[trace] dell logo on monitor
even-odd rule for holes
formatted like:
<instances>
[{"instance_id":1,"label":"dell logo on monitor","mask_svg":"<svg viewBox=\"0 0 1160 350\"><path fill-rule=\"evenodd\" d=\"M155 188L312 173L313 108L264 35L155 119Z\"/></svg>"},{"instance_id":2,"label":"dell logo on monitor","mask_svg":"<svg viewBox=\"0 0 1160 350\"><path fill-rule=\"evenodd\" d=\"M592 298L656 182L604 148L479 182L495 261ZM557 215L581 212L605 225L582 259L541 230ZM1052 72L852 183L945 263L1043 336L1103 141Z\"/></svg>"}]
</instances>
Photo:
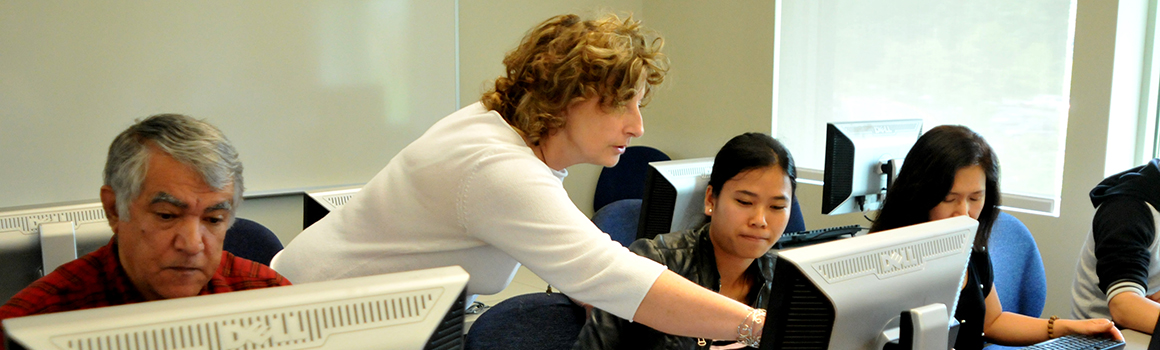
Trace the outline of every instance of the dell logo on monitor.
<instances>
[{"instance_id":1,"label":"dell logo on monitor","mask_svg":"<svg viewBox=\"0 0 1160 350\"><path fill-rule=\"evenodd\" d=\"M921 267L921 261L917 254L913 251L913 247L906 247L882 252L879 255L879 275L890 275L903 272L915 268Z\"/></svg>"}]
</instances>

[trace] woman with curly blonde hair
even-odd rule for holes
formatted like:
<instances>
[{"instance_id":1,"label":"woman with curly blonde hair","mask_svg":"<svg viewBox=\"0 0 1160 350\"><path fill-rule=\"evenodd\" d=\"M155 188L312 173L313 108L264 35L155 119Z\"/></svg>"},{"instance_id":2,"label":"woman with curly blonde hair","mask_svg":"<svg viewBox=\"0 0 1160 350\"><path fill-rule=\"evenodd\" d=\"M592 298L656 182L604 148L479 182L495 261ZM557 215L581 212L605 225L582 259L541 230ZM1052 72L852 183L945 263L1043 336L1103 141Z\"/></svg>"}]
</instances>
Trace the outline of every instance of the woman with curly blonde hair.
<instances>
[{"instance_id":1,"label":"woman with curly blonde hair","mask_svg":"<svg viewBox=\"0 0 1160 350\"><path fill-rule=\"evenodd\" d=\"M468 294L494 294L504 289L521 263L567 295L616 315L671 334L717 339L738 339L755 345L764 313L700 287L648 259L633 254L603 233L571 202L561 183L569 166L582 163L614 166L632 139L644 133L640 110L654 87L662 82L669 65L660 51L664 41L640 26L640 22L611 15L585 21L574 15L561 15L549 19L529 31L516 49L505 55L506 72L479 101L444 118L404 149L347 204L305 230L274 259L272 267L296 283L345 278L459 264L471 274Z\"/></svg>"}]
</instances>

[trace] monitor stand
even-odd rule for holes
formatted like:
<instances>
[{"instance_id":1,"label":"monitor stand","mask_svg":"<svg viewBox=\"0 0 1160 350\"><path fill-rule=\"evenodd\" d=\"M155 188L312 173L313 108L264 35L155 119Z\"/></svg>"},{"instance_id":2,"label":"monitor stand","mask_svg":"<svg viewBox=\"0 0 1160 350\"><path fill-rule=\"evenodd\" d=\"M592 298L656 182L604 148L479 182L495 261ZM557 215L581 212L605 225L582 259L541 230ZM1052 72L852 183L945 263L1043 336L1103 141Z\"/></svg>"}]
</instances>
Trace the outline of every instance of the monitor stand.
<instances>
[{"instance_id":1,"label":"monitor stand","mask_svg":"<svg viewBox=\"0 0 1160 350\"><path fill-rule=\"evenodd\" d=\"M950 329L949 325L950 319L945 305L941 303L935 303L929 305L904 311L900 315L899 327L886 330L881 335L879 341L879 348L886 350L914 350L937 349L949 349L954 344L950 342Z\"/></svg>"},{"instance_id":2,"label":"monitor stand","mask_svg":"<svg viewBox=\"0 0 1160 350\"><path fill-rule=\"evenodd\" d=\"M64 221L60 222L53 222L41 223L39 226L39 235L42 257L42 275L46 275L50 273L60 266L73 260L77 259L76 224L72 221Z\"/></svg>"}]
</instances>

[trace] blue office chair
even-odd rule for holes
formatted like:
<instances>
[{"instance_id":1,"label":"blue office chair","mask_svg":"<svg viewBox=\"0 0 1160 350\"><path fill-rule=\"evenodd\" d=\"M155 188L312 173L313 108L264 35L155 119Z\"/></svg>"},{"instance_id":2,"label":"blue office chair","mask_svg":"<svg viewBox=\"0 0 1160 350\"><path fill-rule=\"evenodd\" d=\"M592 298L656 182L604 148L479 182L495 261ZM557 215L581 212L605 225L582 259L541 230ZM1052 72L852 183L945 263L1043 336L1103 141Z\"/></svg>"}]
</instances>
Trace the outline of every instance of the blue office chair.
<instances>
[{"instance_id":1,"label":"blue office chair","mask_svg":"<svg viewBox=\"0 0 1160 350\"><path fill-rule=\"evenodd\" d=\"M805 231L806 227L804 222L804 218L801 211L801 207L795 194L792 201L790 218L786 228L785 228L784 232L794 232Z\"/></svg>"},{"instance_id":2,"label":"blue office chair","mask_svg":"<svg viewBox=\"0 0 1160 350\"><path fill-rule=\"evenodd\" d=\"M593 201L593 210L598 211L606 205L624 199L643 199L644 185L649 172L649 162L671 160L664 152L648 146L630 146L625 150L616 166L603 168L598 178Z\"/></svg>"},{"instance_id":3,"label":"blue office chair","mask_svg":"<svg viewBox=\"0 0 1160 350\"><path fill-rule=\"evenodd\" d=\"M642 199L623 199L611 203L604 206L593 215L592 220L594 224L604 232L610 235L612 239L620 243L627 248L637 237L637 231L642 205Z\"/></svg>"},{"instance_id":4,"label":"blue office chair","mask_svg":"<svg viewBox=\"0 0 1160 350\"><path fill-rule=\"evenodd\" d=\"M236 218L235 222L227 231L223 246L224 250L242 258L269 265L271 260L284 247L277 236L270 230L264 226L253 221L241 218Z\"/></svg>"},{"instance_id":5,"label":"blue office chair","mask_svg":"<svg viewBox=\"0 0 1160 350\"><path fill-rule=\"evenodd\" d=\"M994 283L999 292L1004 311L1012 312L1033 317L1039 317L1045 305L1046 295L1046 280L1044 266L1037 246L1032 235L1024 224L1009 214L1001 212L994 224L988 246L994 273Z\"/></svg>"},{"instance_id":6,"label":"blue office chair","mask_svg":"<svg viewBox=\"0 0 1160 350\"><path fill-rule=\"evenodd\" d=\"M992 230L988 245L988 249L994 272L994 284L998 291L1003 310L1033 317L1040 317L1045 306L1046 294L1046 280L1044 266L1038 249L1033 237L1027 227L1016 218L1006 213L1000 212ZM1008 347L992 345L985 348L989 350L1010 349L1017 349L1022 347Z\"/></svg>"},{"instance_id":7,"label":"blue office chair","mask_svg":"<svg viewBox=\"0 0 1160 350\"><path fill-rule=\"evenodd\" d=\"M531 293L510 298L495 305L479 316L472 324L465 339L465 350L537 350L572 349L585 322L586 312L584 308L574 303L565 295L558 293Z\"/></svg>"}]
</instances>

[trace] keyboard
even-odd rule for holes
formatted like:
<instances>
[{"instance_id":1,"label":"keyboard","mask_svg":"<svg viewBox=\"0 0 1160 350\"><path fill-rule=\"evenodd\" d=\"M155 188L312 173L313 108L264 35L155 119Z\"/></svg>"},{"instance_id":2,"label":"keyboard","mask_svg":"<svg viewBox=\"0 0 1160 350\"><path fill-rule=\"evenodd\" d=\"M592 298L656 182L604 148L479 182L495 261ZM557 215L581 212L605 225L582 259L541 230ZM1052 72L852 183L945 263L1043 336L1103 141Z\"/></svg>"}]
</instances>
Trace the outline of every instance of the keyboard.
<instances>
[{"instance_id":1,"label":"keyboard","mask_svg":"<svg viewBox=\"0 0 1160 350\"><path fill-rule=\"evenodd\" d=\"M773 247L779 249L808 245L834 240L844 235L853 236L864 228L858 225L848 225L812 230L784 233Z\"/></svg>"},{"instance_id":2,"label":"keyboard","mask_svg":"<svg viewBox=\"0 0 1160 350\"><path fill-rule=\"evenodd\" d=\"M1125 343L1122 341L1096 336L1072 334L1042 342L1037 344L1022 348L1029 350L1116 350L1124 349Z\"/></svg>"}]
</instances>

